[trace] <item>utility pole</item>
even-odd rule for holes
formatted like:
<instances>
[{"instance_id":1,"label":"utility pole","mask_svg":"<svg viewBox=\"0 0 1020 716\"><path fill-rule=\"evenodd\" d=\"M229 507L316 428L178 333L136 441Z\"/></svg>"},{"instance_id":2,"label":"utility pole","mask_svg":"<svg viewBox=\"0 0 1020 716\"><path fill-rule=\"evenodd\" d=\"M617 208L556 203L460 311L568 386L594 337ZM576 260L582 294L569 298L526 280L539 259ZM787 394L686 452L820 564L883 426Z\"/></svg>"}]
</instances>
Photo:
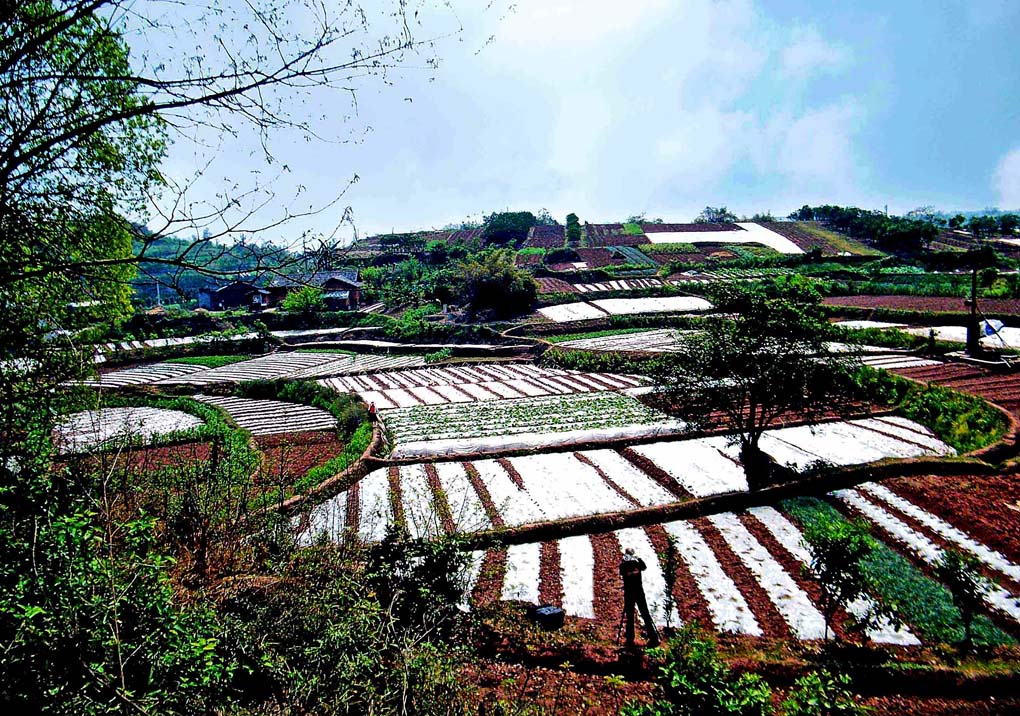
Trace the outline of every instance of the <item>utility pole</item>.
<instances>
[{"instance_id":1,"label":"utility pole","mask_svg":"<svg viewBox=\"0 0 1020 716\"><path fill-rule=\"evenodd\" d=\"M965 302L970 308L970 316L967 329L966 353L972 357L978 357L981 352L978 318L977 291L977 285L978 269L976 263L972 269L971 291L969 300Z\"/></svg>"}]
</instances>

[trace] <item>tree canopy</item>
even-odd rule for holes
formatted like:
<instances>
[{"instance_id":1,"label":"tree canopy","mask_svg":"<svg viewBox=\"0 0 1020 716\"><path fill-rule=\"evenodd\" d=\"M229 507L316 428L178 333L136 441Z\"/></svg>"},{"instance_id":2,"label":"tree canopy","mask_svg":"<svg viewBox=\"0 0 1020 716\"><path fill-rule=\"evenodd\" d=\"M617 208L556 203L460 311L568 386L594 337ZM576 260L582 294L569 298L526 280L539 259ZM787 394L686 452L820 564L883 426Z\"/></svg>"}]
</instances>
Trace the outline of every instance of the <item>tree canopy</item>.
<instances>
[{"instance_id":1,"label":"tree canopy","mask_svg":"<svg viewBox=\"0 0 1020 716\"><path fill-rule=\"evenodd\" d=\"M810 284L799 278L762 284L722 284L711 296L718 310L734 318L710 320L702 332L681 339L677 352L664 359L661 378L670 400L693 430L720 425L734 430L733 438L741 444L742 456L749 479L758 480L763 459L757 446L764 431L782 416L794 413L806 418L815 417L853 401L856 391L855 373L860 363L846 354L834 352L827 341L833 334L820 309L821 297Z\"/></svg>"},{"instance_id":2,"label":"tree canopy","mask_svg":"<svg viewBox=\"0 0 1020 716\"><path fill-rule=\"evenodd\" d=\"M716 207L706 206L704 210L695 218L694 223L708 223L712 224L725 223L732 223L737 221L737 216L728 210L726 206L720 207Z\"/></svg>"}]
</instances>

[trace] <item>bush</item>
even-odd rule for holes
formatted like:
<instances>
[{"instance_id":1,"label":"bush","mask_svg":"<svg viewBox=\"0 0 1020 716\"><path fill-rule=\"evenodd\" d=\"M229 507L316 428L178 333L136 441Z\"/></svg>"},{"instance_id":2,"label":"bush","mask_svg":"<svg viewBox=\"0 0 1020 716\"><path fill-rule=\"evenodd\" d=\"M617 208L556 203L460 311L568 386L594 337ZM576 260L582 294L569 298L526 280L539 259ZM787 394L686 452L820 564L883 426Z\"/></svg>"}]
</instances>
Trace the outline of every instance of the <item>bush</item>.
<instances>
[{"instance_id":1,"label":"bush","mask_svg":"<svg viewBox=\"0 0 1020 716\"><path fill-rule=\"evenodd\" d=\"M781 713L785 716L863 716L871 710L858 703L855 697L849 690L850 679L846 674L834 675L824 671L806 675L796 680L793 691L781 705Z\"/></svg>"},{"instance_id":2,"label":"bush","mask_svg":"<svg viewBox=\"0 0 1020 716\"><path fill-rule=\"evenodd\" d=\"M901 408L903 415L928 427L941 439L959 452L964 453L982 448L999 440L1005 432L1007 425L1005 417L996 409L979 397L962 393L941 386L930 385L909 393Z\"/></svg>"},{"instance_id":3,"label":"bush","mask_svg":"<svg viewBox=\"0 0 1020 716\"><path fill-rule=\"evenodd\" d=\"M753 674L734 675L718 654L715 640L704 634L696 624L688 624L681 629L676 638L670 641L668 650L655 649L650 652L660 661L657 678L657 700L650 705L626 706L622 712L628 716L663 716L677 714L748 716L767 716L772 713L772 690L761 677Z\"/></svg>"}]
</instances>

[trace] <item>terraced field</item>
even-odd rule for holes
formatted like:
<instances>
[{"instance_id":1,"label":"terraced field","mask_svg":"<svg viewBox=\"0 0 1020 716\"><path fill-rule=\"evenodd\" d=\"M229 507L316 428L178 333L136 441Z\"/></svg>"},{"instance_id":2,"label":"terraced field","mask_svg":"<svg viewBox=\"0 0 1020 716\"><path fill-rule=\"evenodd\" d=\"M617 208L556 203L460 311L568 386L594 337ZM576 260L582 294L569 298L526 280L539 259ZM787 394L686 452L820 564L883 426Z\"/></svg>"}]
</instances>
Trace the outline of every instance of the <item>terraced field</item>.
<instances>
[{"instance_id":1,"label":"terraced field","mask_svg":"<svg viewBox=\"0 0 1020 716\"><path fill-rule=\"evenodd\" d=\"M381 410L427 405L521 398L635 388L648 382L634 376L549 369L527 363L481 363L461 366L388 372L325 379L318 382L339 392L357 392L366 402Z\"/></svg>"},{"instance_id":2,"label":"terraced field","mask_svg":"<svg viewBox=\"0 0 1020 716\"><path fill-rule=\"evenodd\" d=\"M713 306L703 298L684 296L666 296L660 297L605 299L549 306L538 309L538 313L556 322L567 322L599 318L609 315L624 315L646 313L693 312L710 310Z\"/></svg>"},{"instance_id":3,"label":"terraced field","mask_svg":"<svg viewBox=\"0 0 1020 716\"><path fill-rule=\"evenodd\" d=\"M420 356L400 356L319 352L283 351L215 368L179 364L157 363L105 373L86 384L113 388L139 384L186 385L201 386L219 383L278 378L314 378L323 376L353 374L371 371L393 369L423 365L425 360Z\"/></svg>"},{"instance_id":4,"label":"terraced field","mask_svg":"<svg viewBox=\"0 0 1020 716\"><path fill-rule=\"evenodd\" d=\"M304 405L281 401L249 399L229 396L195 395L196 400L216 406L227 412L237 425L254 435L265 435L285 433L295 433L336 429L336 419L327 411Z\"/></svg>"},{"instance_id":5,"label":"terraced field","mask_svg":"<svg viewBox=\"0 0 1020 716\"><path fill-rule=\"evenodd\" d=\"M204 423L198 418L182 411L145 407L127 407L123 408L104 408L100 410L78 412L64 417L55 428L53 438L59 453L75 453L101 449L127 441L144 443L154 437L198 427Z\"/></svg>"}]
</instances>

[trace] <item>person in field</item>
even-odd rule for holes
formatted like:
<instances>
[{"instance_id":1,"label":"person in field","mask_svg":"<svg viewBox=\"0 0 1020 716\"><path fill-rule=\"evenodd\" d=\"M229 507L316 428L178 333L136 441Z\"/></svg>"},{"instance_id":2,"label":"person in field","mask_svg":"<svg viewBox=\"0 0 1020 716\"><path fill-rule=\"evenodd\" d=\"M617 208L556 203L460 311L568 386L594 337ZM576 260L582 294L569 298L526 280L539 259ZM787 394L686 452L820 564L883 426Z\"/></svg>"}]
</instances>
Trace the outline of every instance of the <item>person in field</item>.
<instances>
[{"instance_id":1,"label":"person in field","mask_svg":"<svg viewBox=\"0 0 1020 716\"><path fill-rule=\"evenodd\" d=\"M619 568L623 583L624 597L624 617L626 621L626 645L630 647L634 646L634 636L635 606L640 610L644 625L647 638L647 646L652 647L659 645L659 637L648 607L643 587L642 573L647 567L645 563L641 558L636 556L633 548L627 548L620 563Z\"/></svg>"}]
</instances>

